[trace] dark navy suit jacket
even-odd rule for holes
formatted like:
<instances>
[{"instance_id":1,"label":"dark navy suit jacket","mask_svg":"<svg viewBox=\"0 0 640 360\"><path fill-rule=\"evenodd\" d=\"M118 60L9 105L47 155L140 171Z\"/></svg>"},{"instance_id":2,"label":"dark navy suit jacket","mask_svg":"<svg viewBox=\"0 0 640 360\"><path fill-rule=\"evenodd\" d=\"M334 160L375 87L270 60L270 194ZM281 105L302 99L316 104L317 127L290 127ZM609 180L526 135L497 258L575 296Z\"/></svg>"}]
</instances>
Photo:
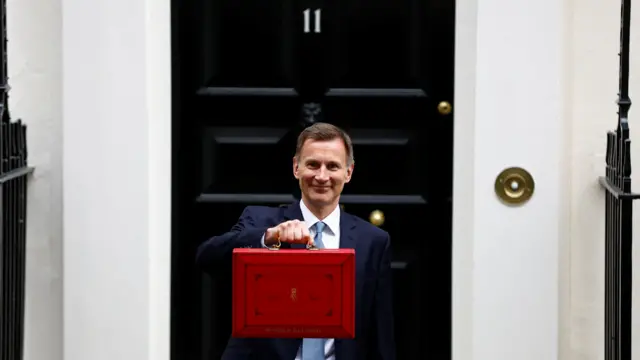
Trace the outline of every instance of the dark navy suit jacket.
<instances>
[{"instance_id":1,"label":"dark navy suit jacket","mask_svg":"<svg viewBox=\"0 0 640 360\"><path fill-rule=\"evenodd\" d=\"M390 239L388 233L359 218L341 211L340 224L340 248L353 248L356 252L356 334L355 339L335 339L335 352L336 360L395 360L395 348L390 259ZM197 264L205 271L215 271L216 264L229 262L234 248L261 248L261 238L267 229L285 221L294 219L303 220L298 201L296 202L287 207L250 206L245 208L238 221L229 232L212 238L200 245L197 255ZM222 360L294 360L302 339L249 339L231 338L223 355ZM292 245L283 243L282 248L304 248L304 245Z\"/></svg>"}]
</instances>

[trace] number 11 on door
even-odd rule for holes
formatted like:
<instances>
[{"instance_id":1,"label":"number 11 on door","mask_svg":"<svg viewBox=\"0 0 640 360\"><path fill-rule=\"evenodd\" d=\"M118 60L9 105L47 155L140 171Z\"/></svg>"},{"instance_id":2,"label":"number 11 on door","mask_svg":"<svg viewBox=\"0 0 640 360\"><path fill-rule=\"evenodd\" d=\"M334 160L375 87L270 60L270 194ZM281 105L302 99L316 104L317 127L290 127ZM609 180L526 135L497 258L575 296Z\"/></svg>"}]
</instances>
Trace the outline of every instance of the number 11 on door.
<instances>
[{"instance_id":1,"label":"number 11 on door","mask_svg":"<svg viewBox=\"0 0 640 360\"><path fill-rule=\"evenodd\" d=\"M317 9L313 11L314 19L314 28L313 32L316 33L321 33L321 9ZM311 14L311 9L307 9L303 11L304 21L304 33L310 33L311 19L310 20Z\"/></svg>"}]
</instances>

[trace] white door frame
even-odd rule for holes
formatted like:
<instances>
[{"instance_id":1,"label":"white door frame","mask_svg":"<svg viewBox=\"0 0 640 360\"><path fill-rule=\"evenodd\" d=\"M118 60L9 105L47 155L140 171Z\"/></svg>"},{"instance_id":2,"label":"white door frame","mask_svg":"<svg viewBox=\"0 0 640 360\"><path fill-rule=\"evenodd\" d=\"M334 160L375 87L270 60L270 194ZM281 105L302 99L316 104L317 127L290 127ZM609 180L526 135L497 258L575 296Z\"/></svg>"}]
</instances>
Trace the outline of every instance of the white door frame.
<instances>
[{"instance_id":1,"label":"white door frame","mask_svg":"<svg viewBox=\"0 0 640 360\"><path fill-rule=\"evenodd\" d=\"M170 0L62 0L64 240L64 360L169 360L171 160ZM456 33L453 252L453 360L549 360L558 359L558 332L560 208L562 155L566 147L562 105L563 2L556 0L458 0ZM492 190L495 176L507 166L521 166L532 172L537 184L533 199L523 207L511 208L500 204Z\"/></svg>"}]
</instances>

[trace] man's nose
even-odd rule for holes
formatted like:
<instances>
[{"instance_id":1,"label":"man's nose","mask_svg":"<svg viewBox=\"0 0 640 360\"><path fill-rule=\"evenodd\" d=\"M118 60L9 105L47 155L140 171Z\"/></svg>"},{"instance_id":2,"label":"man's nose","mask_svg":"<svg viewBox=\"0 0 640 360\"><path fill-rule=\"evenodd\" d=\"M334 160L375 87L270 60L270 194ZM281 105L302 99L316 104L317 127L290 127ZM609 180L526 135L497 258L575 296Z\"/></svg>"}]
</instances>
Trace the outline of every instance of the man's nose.
<instances>
[{"instance_id":1,"label":"man's nose","mask_svg":"<svg viewBox=\"0 0 640 360\"><path fill-rule=\"evenodd\" d=\"M318 181L325 182L329 180L329 175L327 169L323 166L317 171L316 176L316 180Z\"/></svg>"}]
</instances>

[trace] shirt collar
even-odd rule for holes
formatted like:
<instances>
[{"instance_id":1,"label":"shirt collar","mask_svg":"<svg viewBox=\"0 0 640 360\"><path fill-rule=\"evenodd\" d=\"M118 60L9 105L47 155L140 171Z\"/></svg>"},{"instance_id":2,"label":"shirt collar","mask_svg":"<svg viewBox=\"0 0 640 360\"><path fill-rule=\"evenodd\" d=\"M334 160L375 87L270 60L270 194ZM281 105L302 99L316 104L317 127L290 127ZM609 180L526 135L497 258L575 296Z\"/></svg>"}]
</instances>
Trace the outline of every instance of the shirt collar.
<instances>
[{"instance_id":1,"label":"shirt collar","mask_svg":"<svg viewBox=\"0 0 640 360\"><path fill-rule=\"evenodd\" d=\"M322 220L325 224L327 229L333 233L333 234L337 234L339 230L340 214L340 207L336 205L336 207L326 218ZM299 203L303 218L308 228L311 228L316 222L320 221L306 206L302 200Z\"/></svg>"}]
</instances>

